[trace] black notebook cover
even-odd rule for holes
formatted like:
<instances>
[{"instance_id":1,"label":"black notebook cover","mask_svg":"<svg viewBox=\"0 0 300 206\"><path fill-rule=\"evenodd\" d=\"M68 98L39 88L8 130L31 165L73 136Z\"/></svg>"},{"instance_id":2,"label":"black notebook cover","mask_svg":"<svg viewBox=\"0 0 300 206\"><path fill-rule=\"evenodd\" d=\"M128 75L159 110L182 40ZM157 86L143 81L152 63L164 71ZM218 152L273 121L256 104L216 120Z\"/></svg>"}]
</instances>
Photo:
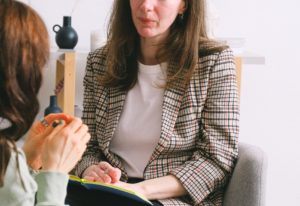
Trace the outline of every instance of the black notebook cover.
<instances>
[{"instance_id":1,"label":"black notebook cover","mask_svg":"<svg viewBox=\"0 0 300 206\"><path fill-rule=\"evenodd\" d=\"M133 191L129 190L116 186L102 183L98 182L94 182L82 179L76 176L70 176L67 191L66 205L67 203L71 206L114 206L130 205L131 206L149 206L153 205L149 200Z\"/></svg>"}]
</instances>

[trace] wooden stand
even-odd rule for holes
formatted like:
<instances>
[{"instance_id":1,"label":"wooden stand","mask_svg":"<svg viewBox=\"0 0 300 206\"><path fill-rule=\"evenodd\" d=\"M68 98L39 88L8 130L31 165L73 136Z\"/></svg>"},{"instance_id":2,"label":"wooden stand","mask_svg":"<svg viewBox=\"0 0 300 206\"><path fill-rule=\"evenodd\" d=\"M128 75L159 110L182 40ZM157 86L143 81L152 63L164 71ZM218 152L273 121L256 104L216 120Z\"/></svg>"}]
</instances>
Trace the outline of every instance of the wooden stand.
<instances>
[{"instance_id":1,"label":"wooden stand","mask_svg":"<svg viewBox=\"0 0 300 206\"><path fill-rule=\"evenodd\" d=\"M56 87L58 102L59 105L65 114L74 115L75 95L75 77L76 71L75 56L75 52L73 51L67 51L62 54L59 58L56 63Z\"/></svg>"},{"instance_id":2,"label":"wooden stand","mask_svg":"<svg viewBox=\"0 0 300 206\"><path fill-rule=\"evenodd\" d=\"M242 69L242 57L237 57L239 56L235 57L236 73L237 80L238 94L240 98L241 85L241 81Z\"/></svg>"}]
</instances>

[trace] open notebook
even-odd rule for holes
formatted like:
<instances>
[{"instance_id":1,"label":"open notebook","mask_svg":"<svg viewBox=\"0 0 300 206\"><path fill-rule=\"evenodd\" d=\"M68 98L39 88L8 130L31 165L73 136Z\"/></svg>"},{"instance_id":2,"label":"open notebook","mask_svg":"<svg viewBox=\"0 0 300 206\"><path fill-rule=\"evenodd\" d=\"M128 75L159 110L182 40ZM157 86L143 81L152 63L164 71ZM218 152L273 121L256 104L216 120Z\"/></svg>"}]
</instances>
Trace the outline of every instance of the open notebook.
<instances>
[{"instance_id":1,"label":"open notebook","mask_svg":"<svg viewBox=\"0 0 300 206\"><path fill-rule=\"evenodd\" d=\"M95 205L106 206L120 206L126 204L133 206L149 206L153 205L151 202L141 195L133 191L116 186L108 184L98 182L94 182L79 178L80 177L70 175L68 186L67 193L66 203L72 206L84 206L88 205L91 206Z\"/></svg>"}]
</instances>

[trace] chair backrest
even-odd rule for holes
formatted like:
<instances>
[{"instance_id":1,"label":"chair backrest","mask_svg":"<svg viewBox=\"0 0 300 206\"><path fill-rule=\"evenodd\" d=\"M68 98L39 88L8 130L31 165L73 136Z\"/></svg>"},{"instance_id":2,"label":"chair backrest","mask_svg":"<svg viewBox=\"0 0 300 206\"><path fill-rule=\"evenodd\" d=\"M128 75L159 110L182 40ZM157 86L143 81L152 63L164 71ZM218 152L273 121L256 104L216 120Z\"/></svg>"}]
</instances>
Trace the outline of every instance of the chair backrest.
<instances>
[{"instance_id":1,"label":"chair backrest","mask_svg":"<svg viewBox=\"0 0 300 206\"><path fill-rule=\"evenodd\" d=\"M239 143L239 153L237 162L232 176L226 189L223 206L261 206L265 205L266 176L267 164L267 159L266 155L259 147L251 145L244 143Z\"/></svg>"}]
</instances>

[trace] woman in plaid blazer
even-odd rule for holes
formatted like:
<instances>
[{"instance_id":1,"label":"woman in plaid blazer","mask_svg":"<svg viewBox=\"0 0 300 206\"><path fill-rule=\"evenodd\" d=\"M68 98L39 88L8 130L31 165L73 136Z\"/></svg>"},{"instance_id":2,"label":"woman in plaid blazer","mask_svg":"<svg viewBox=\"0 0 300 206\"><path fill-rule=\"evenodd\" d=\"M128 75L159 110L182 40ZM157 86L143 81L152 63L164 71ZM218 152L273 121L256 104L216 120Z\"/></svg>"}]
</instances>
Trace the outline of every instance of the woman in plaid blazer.
<instances>
[{"instance_id":1,"label":"woman in plaid blazer","mask_svg":"<svg viewBox=\"0 0 300 206\"><path fill-rule=\"evenodd\" d=\"M234 60L230 49L208 39L205 28L205 0L116 0L114 5L110 21L107 45L89 54L84 81L85 90L83 120L88 126L92 137L82 159L74 170L76 174L87 179L114 184L135 190L151 200L158 200L157 205L222 205L223 192L234 166L237 155L237 140L239 129L239 111ZM154 77L155 86L146 83L155 70L158 78ZM137 183L129 183L136 177L143 179ZM145 143L150 133L151 138Z\"/></svg>"}]
</instances>

